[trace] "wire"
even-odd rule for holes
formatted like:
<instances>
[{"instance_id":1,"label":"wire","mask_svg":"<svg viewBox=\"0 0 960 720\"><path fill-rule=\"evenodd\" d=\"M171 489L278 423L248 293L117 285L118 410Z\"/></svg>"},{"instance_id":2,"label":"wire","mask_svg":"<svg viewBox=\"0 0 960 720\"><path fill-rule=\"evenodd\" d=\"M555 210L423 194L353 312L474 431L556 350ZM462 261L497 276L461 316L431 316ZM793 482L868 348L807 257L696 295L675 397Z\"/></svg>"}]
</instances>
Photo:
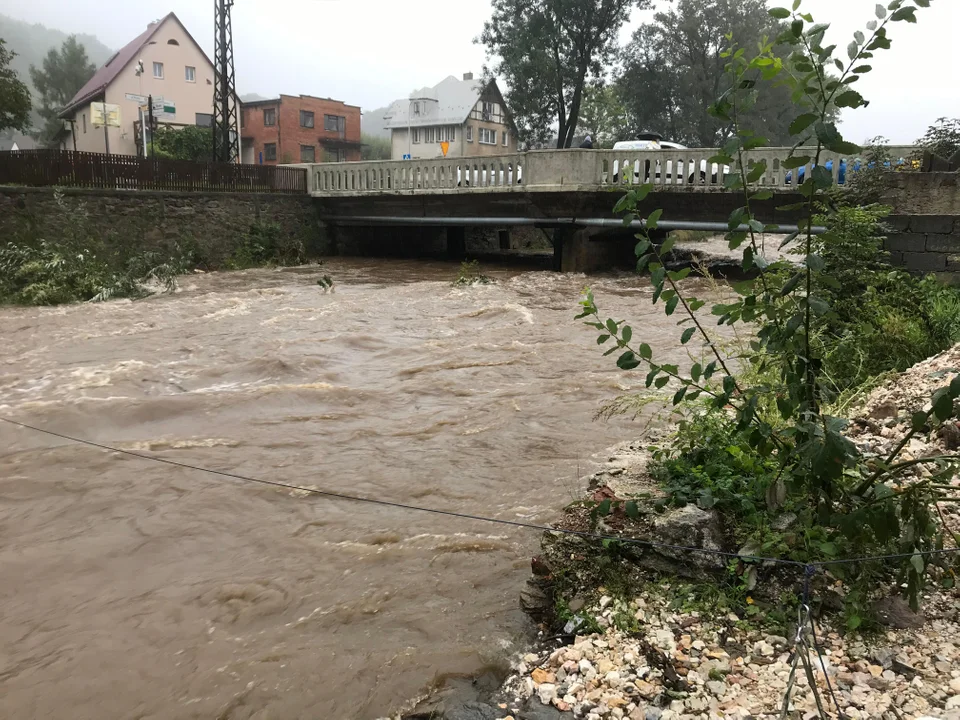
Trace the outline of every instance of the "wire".
<instances>
[{"instance_id":1,"label":"wire","mask_svg":"<svg viewBox=\"0 0 960 720\"><path fill-rule=\"evenodd\" d=\"M329 498L476 521L605 541L613 541L655 549L667 549L756 562L766 562L805 568L809 574L809 568L821 568L837 564L903 558L960 552L960 548L892 555L842 559L809 563L780 558L747 555L703 548L689 547L612 535L552 527L533 523L495 518L434 508L430 508L306 487L209 468L124 449L30 425L1 416L0 421L29 430L75 443L158 463L256 484L287 489Z\"/></svg>"}]
</instances>

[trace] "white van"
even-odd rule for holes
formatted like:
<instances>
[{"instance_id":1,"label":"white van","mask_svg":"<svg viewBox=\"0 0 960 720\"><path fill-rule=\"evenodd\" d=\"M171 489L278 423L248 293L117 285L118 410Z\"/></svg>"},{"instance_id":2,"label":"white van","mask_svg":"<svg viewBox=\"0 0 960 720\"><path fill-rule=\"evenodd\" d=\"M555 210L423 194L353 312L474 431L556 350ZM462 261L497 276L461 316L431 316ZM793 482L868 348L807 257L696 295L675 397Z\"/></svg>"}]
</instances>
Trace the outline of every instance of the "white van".
<instances>
[{"instance_id":1,"label":"white van","mask_svg":"<svg viewBox=\"0 0 960 720\"><path fill-rule=\"evenodd\" d=\"M641 133L636 140L618 142L613 146L613 151L674 150L688 150L687 146L677 143L663 140L658 133ZM633 184L639 184L645 182L659 183L663 169L658 161L652 175L649 160L645 161L641 180L641 162L638 158L634 163L634 173ZM684 184L694 184L696 180L694 162L690 160L686 173ZM673 184L673 160L668 160L666 164L666 175L663 182L667 184ZM701 160L700 165L699 179L700 183L705 183L707 175L707 160ZM613 164L613 183L619 183L619 160L615 160ZM715 162L711 167L713 183L717 183L719 168ZM728 174L731 168L725 165L723 169L724 176ZM625 168L629 162L625 160L624 164Z\"/></svg>"}]
</instances>

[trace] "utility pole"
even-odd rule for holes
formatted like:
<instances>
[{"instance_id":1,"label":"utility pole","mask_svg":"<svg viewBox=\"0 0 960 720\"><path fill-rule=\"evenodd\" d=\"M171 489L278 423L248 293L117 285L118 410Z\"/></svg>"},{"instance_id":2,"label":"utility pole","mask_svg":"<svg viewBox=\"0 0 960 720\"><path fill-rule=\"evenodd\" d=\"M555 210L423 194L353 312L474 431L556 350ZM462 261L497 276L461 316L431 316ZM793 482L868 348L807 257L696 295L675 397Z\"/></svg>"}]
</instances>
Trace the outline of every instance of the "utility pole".
<instances>
[{"instance_id":1,"label":"utility pole","mask_svg":"<svg viewBox=\"0 0 960 720\"><path fill-rule=\"evenodd\" d=\"M107 109L107 105L104 97L103 106L103 115L105 147L105 154L110 155L109 137L108 130L109 123L108 122Z\"/></svg>"},{"instance_id":2,"label":"utility pole","mask_svg":"<svg viewBox=\"0 0 960 720\"><path fill-rule=\"evenodd\" d=\"M237 113L235 99L235 79L231 11L235 0L214 0L215 8L215 88L214 93L213 158L214 162L233 163L239 155L239 143Z\"/></svg>"}]
</instances>

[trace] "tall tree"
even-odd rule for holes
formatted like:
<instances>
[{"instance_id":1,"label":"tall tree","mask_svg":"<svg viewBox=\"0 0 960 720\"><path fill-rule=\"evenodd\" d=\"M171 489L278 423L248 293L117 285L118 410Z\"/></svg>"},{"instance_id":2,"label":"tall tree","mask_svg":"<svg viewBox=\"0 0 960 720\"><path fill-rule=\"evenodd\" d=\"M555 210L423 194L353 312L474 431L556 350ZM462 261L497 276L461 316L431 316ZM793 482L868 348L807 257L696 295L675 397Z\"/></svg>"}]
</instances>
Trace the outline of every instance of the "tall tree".
<instances>
[{"instance_id":1,"label":"tall tree","mask_svg":"<svg viewBox=\"0 0 960 720\"><path fill-rule=\"evenodd\" d=\"M478 41L486 47L488 57L494 60L492 72L504 79L509 89L507 101L518 127L521 141L531 145L545 142L557 126L557 148L570 147L577 128L586 83L589 77L598 78L616 47L617 34L633 8L649 7L650 0L492 0L493 12Z\"/></svg>"},{"instance_id":2,"label":"tall tree","mask_svg":"<svg viewBox=\"0 0 960 720\"><path fill-rule=\"evenodd\" d=\"M720 55L731 44L726 36L730 32L741 47L753 47L762 37L776 38L783 28L770 16L765 0L680 0L675 7L656 13L653 21L638 28L627 48L617 83L636 130L657 131L668 139L696 147L717 147L727 139L732 129L707 113L708 109L727 88L728 76L724 71L727 60ZM773 144L789 142L788 128L796 113L787 88L759 79L757 83L769 85L759 95L760 100L749 112L742 126L760 129Z\"/></svg>"},{"instance_id":3,"label":"tall tree","mask_svg":"<svg viewBox=\"0 0 960 720\"><path fill-rule=\"evenodd\" d=\"M31 108L31 100L28 88L19 78L15 70L10 67L11 62L16 54L6 48L5 41L0 37L0 131L11 129L26 131L28 127Z\"/></svg>"},{"instance_id":4,"label":"tall tree","mask_svg":"<svg viewBox=\"0 0 960 720\"><path fill-rule=\"evenodd\" d=\"M45 144L52 144L63 128L62 121L57 117L60 112L96 71L95 65L89 59L85 48L73 34L65 40L59 50L50 49L43 61L42 68L30 67L30 77L41 99L40 115L44 121L44 125L39 134L39 140Z\"/></svg>"},{"instance_id":5,"label":"tall tree","mask_svg":"<svg viewBox=\"0 0 960 720\"><path fill-rule=\"evenodd\" d=\"M591 134L595 148L610 148L619 140L628 139L630 125L627 111L622 102L617 88L601 81L596 81L588 84L584 91L584 98L582 102L577 135Z\"/></svg>"}]
</instances>

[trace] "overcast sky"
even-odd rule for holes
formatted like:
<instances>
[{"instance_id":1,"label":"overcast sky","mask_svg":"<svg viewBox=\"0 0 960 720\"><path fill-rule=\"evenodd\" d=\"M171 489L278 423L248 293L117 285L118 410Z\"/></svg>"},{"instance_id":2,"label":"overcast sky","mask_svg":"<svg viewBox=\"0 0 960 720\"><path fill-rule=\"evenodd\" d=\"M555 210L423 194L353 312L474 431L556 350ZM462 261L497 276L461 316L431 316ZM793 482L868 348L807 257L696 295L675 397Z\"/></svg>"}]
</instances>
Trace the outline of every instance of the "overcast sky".
<instances>
[{"instance_id":1,"label":"overcast sky","mask_svg":"<svg viewBox=\"0 0 960 720\"><path fill-rule=\"evenodd\" d=\"M489 0L236 0L233 15L238 92L275 96L281 93L330 97L369 109L380 107L418 87L435 84L448 75L482 71L484 49L473 42L490 13ZM914 141L938 116L960 117L960 53L956 34L960 24L960 0L933 0L931 8L918 11L919 25L896 24L892 29L893 47L873 60L874 71L857 86L872 105L843 115L843 131L848 138L857 142L881 134L900 144ZM0 13L70 32L95 34L107 45L117 49L141 32L149 22L173 10L211 57L213 48L213 3L208 0L0 0ZM818 22L832 22L830 40L845 48L851 34L872 17L876 0L804 0L803 7L814 14ZM632 26L651 13L637 13Z\"/></svg>"}]
</instances>

